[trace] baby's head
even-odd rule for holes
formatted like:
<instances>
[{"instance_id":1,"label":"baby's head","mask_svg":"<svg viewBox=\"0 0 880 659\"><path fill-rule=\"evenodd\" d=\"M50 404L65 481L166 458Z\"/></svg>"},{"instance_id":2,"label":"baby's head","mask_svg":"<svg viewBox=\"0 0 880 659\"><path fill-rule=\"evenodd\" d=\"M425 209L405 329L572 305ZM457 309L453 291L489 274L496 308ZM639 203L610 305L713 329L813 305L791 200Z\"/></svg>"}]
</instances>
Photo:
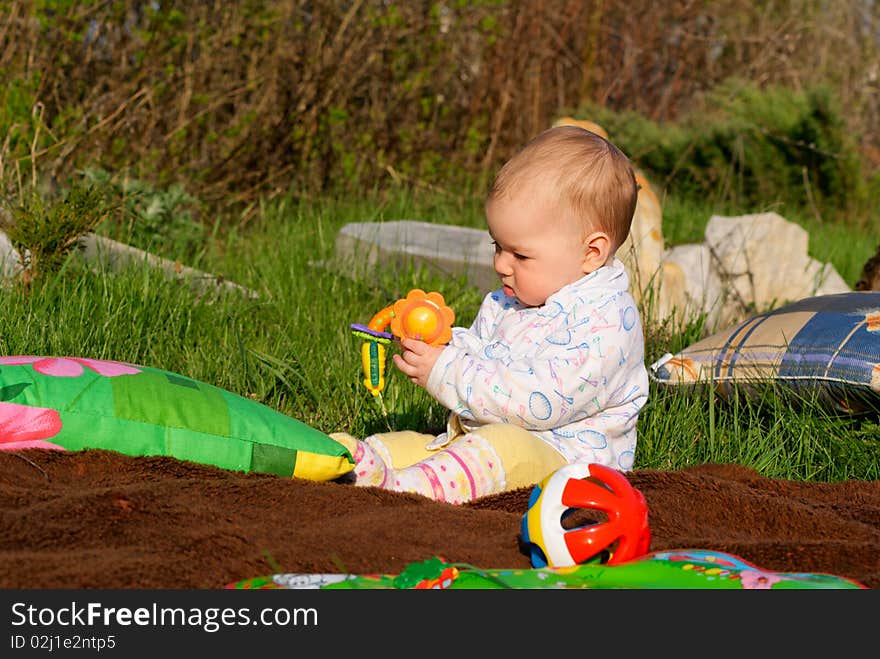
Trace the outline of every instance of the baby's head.
<instances>
[{"instance_id":1,"label":"baby's head","mask_svg":"<svg viewBox=\"0 0 880 659\"><path fill-rule=\"evenodd\" d=\"M531 141L501 168L487 198L486 209L489 231L496 243L495 268L508 294L513 294L526 305L537 306L562 287L611 262L616 251L628 236L638 195L638 188L630 161L620 150L602 137L584 129L570 126L559 126L545 131Z\"/></svg>"}]
</instances>

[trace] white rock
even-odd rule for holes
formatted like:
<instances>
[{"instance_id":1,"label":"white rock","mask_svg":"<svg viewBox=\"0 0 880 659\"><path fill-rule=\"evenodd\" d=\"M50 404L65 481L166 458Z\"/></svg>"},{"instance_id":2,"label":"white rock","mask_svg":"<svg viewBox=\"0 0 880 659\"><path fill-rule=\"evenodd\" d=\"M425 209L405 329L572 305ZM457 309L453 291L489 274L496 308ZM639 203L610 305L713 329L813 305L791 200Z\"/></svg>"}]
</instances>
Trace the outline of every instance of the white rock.
<instances>
[{"instance_id":1,"label":"white rock","mask_svg":"<svg viewBox=\"0 0 880 659\"><path fill-rule=\"evenodd\" d=\"M686 322L702 314L707 314L705 325L710 328L717 326L721 317L725 315L722 283L714 266L711 251L706 244L687 244L672 247L664 254L664 264L677 266L683 274L684 282L683 289L677 292L663 286L662 294L664 318L674 314L677 321Z\"/></svg>"},{"instance_id":2,"label":"white rock","mask_svg":"<svg viewBox=\"0 0 880 659\"><path fill-rule=\"evenodd\" d=\"M4 279L11 279L18 275L22 269L22 263L18 252L13 246L5 232L0 231L0 276Z\"/></svg>"},{"instance_id":3,"label":"white rock","mask_svg":"<svg viewBox=\"0 0 880 659\"><path fill-rule=\"evenodd\" d=\"M777 307L789 302L815 295L821 290L825 293L846 292L850 289L830 264L821 264L807 255L809 236L805 229L773 212L732 217L711 216L705 232L705 241L715 260L715 265L727 296L743 308L761 311Z\"/></svg>"}]
</instances>

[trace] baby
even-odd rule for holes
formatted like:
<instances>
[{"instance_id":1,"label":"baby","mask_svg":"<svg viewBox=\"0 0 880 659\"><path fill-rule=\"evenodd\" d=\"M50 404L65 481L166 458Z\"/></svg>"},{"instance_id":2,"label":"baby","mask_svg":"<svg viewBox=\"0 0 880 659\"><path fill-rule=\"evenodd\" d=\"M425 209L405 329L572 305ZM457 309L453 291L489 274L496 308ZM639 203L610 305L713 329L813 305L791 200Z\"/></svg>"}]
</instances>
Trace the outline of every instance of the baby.
<instances>
[{"instance_id":1,"label":"baby","mask_svg":"<svg viewBox=\"0 0 880 659\"><path fill-rule=\"evenodd\" d=\"M460 503L487 495L534 484L567 463L595 462L624 471L632 469L636 444L636 422L649 393L642 327L624 266L614 255L628 235L639 191L627 156L607 140L580 127L553 127L537 136L500 169L486 201L486 220L495 249L494 266L502 287L486 295L470 328L455 327L449 344L439 348L411 338L402 340L403 352L392 357L397 368L451 411L446 432L438 437L407 431L377 434L362 441L340 432L332 436L353 451L355 484L416 493L441 501Z\"/></svg>"}]
</instances>

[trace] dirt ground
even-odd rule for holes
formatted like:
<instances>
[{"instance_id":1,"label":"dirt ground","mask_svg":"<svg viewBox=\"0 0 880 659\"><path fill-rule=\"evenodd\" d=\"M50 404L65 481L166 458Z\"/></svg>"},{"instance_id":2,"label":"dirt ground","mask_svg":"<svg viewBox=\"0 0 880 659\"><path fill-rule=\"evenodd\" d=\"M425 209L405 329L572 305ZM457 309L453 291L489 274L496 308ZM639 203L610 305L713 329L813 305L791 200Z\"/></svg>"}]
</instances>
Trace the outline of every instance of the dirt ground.
<instances>
[{"instance_id":1,"label":"dirt ground","mask_svg":"<svg viewBox=\"0 0 880 659\"><path fill-rule=\"evenodd\" d=\"M456 506L435 502L422 497L342 484L291 480L272 475L239 473L164 457L132 457L101 450L73 452L30 450L0 453L0 587L8 589L218 589L240 580L281 572L316 573L398 573L409 564L435 556L484 568L530 568L530 559L520 543L520 530L531 487ZM708 549L732 553L766 570L827 573L852 579L872 589L880 587L880 482L852 481L830 484L772 480L737 465L704 465L677 472L643 470L627 474L630 483L644 494L648 504L652 551L668 549Z\"/></svg>"}]
</instances>

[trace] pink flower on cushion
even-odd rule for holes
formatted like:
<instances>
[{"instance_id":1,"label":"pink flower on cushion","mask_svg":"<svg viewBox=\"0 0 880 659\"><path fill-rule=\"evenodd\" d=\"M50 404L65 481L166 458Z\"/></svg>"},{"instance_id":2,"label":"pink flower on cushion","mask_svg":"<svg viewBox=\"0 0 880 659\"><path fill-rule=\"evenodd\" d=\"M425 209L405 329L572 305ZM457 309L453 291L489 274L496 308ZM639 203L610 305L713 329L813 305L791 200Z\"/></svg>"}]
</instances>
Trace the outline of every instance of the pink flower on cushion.
<instances>
[{"instance_id":1,"label":"pink flower on cushion","mask_svg":"<svg viewBox=\"0 0 880 659\"><path fill-rule=\"evenodd\" d=\"M13 450L29 448L40 448L66 450L61 446L44 440L54 436L60 432L62 425L58 412L53 409L34 407L5 402L0 402L0 450Z\"/></svg>"},{"instance_id":2,"label":"pink flower on cushion","mask_svg":"<svg viewBox=\"0 0 880 659\"><path fill-rule=\"evenodd\" d=\"M130 364L115 361L65 357L9 356L0 358L0 365L10 365L33 364L34 370L44 375L60 377L76 377L81 375L85 366L101 375L109 377L138 373L142 370Z\"/></svg>"}]
</instances>

